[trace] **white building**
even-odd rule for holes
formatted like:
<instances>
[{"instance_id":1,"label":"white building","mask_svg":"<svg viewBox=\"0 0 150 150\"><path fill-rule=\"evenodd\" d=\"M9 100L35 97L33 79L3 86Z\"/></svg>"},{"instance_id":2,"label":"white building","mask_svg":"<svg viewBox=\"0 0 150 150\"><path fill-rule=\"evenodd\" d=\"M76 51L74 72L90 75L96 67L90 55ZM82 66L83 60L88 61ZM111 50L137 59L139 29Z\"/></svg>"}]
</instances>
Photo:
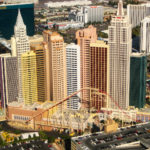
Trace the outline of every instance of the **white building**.
<instances>
[{"instance_id":1,"label":"white building","mask_svg":"<svg viewBox=\"0 0 150 150\"><path fill-rule=\"evenodd\" d=\"M22 87L22 75L21 60L21 55L26 52L29 51L30 51L30 46L27 34L26 33L26 27L24 23L21 15L20 10L19 10L17 18L17 20L14 30L15 35L14 36L13 42L12 44L14 49L16 49L17 60L18 64L17 63L18 67L18 89L19 87L18 94L18 101L23 102Z\"/></svg>"},{"instance_id":2,"label":"white building","mask_svg":"<svg viewBox=\"0 0 150 150\"><path fill-rule=\"evenodd\" d=\"M53 28L55 24L55 27L59 30L65 30L71 28L77 29L80 28L84 27L84 23L82 22L76 22L73 21L69 22L48 22L48 25L49 29Z\"/></svg>"},{"instance_id":3,"label":"white building","mask_svg":"<svg viewBox=\"0 0 150 150\"><path fill-rule=\"evenodd\" d=\"M104 13L104 9L103 6L87 6L88 12L88 22L103 22Z\"/></svg>"},{"instance_id":4,"label":"white building","mask_svg":"<svg viewBox=\"0 0 150 150\"><path fill-rule=\"evenodd\" d=\"M74 44L74 43L67 45L66 48L66 56L67 72L67 94L68 96L77 91L80 89L80 48L79 46ZM68 100L67 105L68 108L71 109L79 109L79 100L80 95L79 94L75 96Z\"/></svg>"},{"instance_id":5,"label":"white building","mask_svg":"<svg viewBox=\"0 0 150 150\"><path fill-rule=\"evenodd\" d=\"M140 25L140 23L146 16L150 15L150 3L146 3L146 4L135 5L129 4L127 7L127 15L129 18L129 20L132 25L132 27L136 27L136 26Z\"/></svg>"},{"instance_id":6,"label":"white building","mask_svg":"<svg viewBox=\"0 0 150 150\"><path fill-rule=\"evenodd\" d=\"M25 133L21 134L21 139L24 139L22 140L27 139L28 139L30 135L31 138L38 137L39 137L39 133L37 132L31 132L29 133Z\"/></svg>"},{"instance_id":7,"label":"white building","mask_svg":"<svg viewBox=\"0 0 150 150\"><path fill-rule=\"evenodd\" d=\"M110 48L110 57L109 61L110 61L109 69L110 73L109 80L109 95L112 97L110 102L109 103L109 107L115 109L119 108L126 109L129 105L129 95L130 75L130 56L132 48L131 29L131 25L129 22L128 17L124 15L123 7L123 3L122 0L120 0L118 4L118 7L117 16L113 17L111 22L111 26L109 26L109 43L108 41Z\"/></svg>"},{"instance_id":8,"label":"white building","mask_svg":"<svg viewBox=\"0 0 150 150\"><path fill-rule=\"evenodd\" d=\"M90 22L103 22L104 13L104 9L103 6L85 6L81 7L81 8L80 12L73 12L75 11L70 12L69 16L69 20L73 20L75 21L87 23Z\"/></svg>"},{"instance_id":9,"label":"white building","mask_svg":"<svg viewBox=\"0 0 150 150\"><path fill-rule=\"evenodd\" d=\"M150 16L146 17L141 21L141 35L140 39L141 37L140 42L140 50L141 52L145 52L146 54L150 54Z\"/></svg>"},{"instance_id":10,"label":"white building","mask_svg":"<svg viewBox=\"0 0 150 150\"><path fill-rule=\"evenodd\" d=\"M80 5L80 6L83 5L89 5L93 3L89 0L77 0L75 1L71 1L67 2L69 1L57 2L51 2L45 3L45 6L53 8L58 7L66 7Z\"/></svg>"}]
</instances>

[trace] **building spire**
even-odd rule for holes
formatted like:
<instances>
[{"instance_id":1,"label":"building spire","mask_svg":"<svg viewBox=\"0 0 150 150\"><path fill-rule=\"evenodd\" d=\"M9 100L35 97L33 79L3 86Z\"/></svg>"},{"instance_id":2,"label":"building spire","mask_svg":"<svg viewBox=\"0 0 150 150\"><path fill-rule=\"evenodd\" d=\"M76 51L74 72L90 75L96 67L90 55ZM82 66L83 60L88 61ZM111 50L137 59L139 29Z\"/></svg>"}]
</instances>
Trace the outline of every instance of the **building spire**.
<instances>
[{"instance_id":1,"label":"building spire","mask_svg":"<svg viewBox=\"0 0 150 150\"><path fill-rule=\"evenodd\" d=\"M117 16L124 16L123 5L123 1L121 0L119 0L117 13Z\"/></svg>"},{"instance_id":2,"label":"building spire","mask_svg":"<svg viewBox=\"0 0 150 150\"><path fill-rule=\"evenodd\" d=\"M24 21L23 23L23 19L19 8L18 12L17 21L16 22L16 26L23 27L21 26L25 26Z\"/></svg>"}]
</instances>

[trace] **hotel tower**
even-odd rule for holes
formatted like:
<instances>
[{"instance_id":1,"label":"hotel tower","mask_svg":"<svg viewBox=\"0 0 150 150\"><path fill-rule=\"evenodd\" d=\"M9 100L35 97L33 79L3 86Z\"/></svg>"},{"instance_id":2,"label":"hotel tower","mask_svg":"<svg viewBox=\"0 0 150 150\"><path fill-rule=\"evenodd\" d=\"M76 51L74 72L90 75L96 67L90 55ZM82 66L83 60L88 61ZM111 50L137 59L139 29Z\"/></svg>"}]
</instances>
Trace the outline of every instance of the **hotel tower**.
<instances>
[{"instance_id":1,"label":"hotel tower","mask_svg":"<svg viewBox=\"0 0 150 150\"><path fill-rule=\"evenodd\" d=\"M98 89L105 93L108 93L108 89L109 85L108 81L109 73L109 46L103 41L102 41L99 40L94 43L91 43L90 46L90 58L91 56L90 65L90 87L96 89ZM94 107L99 110L103 107L106 107L107 103L107 97L106 97L102 95L95 94L95 92L92 92L92 107Z\"/></svg>"},{"instance_id":2,"label":"hotel tower","mask_svg":"<svg viewBox=\"0 0 150 150\"><path fill-rule=\"evenodd\" d=\"M16 31L14 31L15 33L13 41L14 40L13 46L16 48L17 59L18 71L18 98L19 103L20 102L21 102L25 101L23 100L22 87L22 72L21 59L21 55L26 52L29 51L30 51L30 46L27 34L26 33L26 27L24 23L21 15L20 10L19 10L17 18L17 20L14 30Z\"/></svg>"},{"instance_id":3,"label":"hotel tower","mask_svg":"<svg viewBox=\"0 0 150 150\"><path fill-rule=\"evenodd\" d=\"M124 15L123 7L123 3L122 0L120 0L118 4L118 7L117 16L113 17L111 22L111 26L109 26L109 40L110 54L110 58L109 73L110 71L109 78L109 93L112 98L111 99L109 105L110 108L118 109L119 108L124 109L128 107L129 105L129 95L130 75L130 56L132 47L131 30L131 25L127 16Z\"/></svg>"},{"instance_id":4,"label":"hotel tower","mask_svg":"<svg viewBox=\"0 0 150 150\"><path fill-rule=\"evenodd\" d=\"M80 74L81 82L80 80L81 89L88 88L90 87L90 43L92 43L96 42L97 39L96 28L91 25L89 27L81 30L78 30L76 33L77 44L80 46ZM81 94L81 100L82 106L80 107L89 108L90 106L90 94L89 90L84 90Z\"/></svg>"},{"instance_id":5,"label":"hotel tower","mask_svg":"<svg viewBox=\"0 0 150 150\"><path fill-rule=\"evenodd\" d=\"M56 32L52 32L48 30L46 31L44 31L43 34L45 44L45 48L46 72L46 80L47 100L52 100L55 102L62 100L67 97L67 86L66 63L66 51L65 44L63 38L60 34Z\"/></svg>"}]
</instances>

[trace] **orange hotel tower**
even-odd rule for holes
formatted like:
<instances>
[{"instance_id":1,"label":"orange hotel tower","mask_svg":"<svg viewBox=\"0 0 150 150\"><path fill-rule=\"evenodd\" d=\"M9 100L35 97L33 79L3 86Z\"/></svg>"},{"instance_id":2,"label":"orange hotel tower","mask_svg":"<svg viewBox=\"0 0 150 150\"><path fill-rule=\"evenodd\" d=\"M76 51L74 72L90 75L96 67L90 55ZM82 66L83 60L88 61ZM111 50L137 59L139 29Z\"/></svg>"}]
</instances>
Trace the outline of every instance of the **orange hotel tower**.
<instances>
[{"instance_id":1,"label":"orange hotel tower","mask_svg":"<svg viewBox=\"0 0 150 150\"><path fill-rule=\"evenodd\" d=\"M93 43L97 41L97 37L96 28L91 25L87 28L83 29L77 31L76 34L77 43L80 47L80 58L81 64L80 69L81 84L81 88L91 87L90 86L90 43ZM90 106L90 94L89 90L84 90L81 95L81 100L82 106L80 107L89 108Z\"/></svg>"},{"instance_id":2,"label":"orange hotel tower","mask_svg":"<svg viewBox=\"0 0 150 150\"><path fill-rule=\"evenodd\" d=\"M46 82L47 100L52 100L55 102L57 102L67 97L67 88L66 69L66 52L64 40L62 36L59 33L50 31L49 30L45 30L44 32L43 30L44 43L43 43L45 48L46 72Z\"/></svg>"}]
</instances>

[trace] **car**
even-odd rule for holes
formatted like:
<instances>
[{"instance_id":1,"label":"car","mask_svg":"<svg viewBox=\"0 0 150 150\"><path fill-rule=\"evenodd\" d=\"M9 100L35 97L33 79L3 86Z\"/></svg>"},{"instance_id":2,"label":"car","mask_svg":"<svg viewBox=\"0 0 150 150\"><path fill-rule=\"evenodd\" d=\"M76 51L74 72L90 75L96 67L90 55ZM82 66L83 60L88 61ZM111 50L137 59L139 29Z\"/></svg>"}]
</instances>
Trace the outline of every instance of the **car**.
<instances>
[{"instance_id":1,"label":"car","mask_svg":"<svg viewBox=\"0 0 150 150\"><path fill-rule=\"evenodd\" d=\"M117 146L120 144L116 143L113 145Z\"/></svg>"},{"instance_id":2,"label":"car","mask_svg":"<svg viewBox=\"0 0 150 150\"><path fill-rule=\"evenodd\" d=\"M97 136L99 134L96 133L94 133L90 136Z\"/></svg>"},{"instance_id":3,"label":"car","mask_svg":"<svg viewBox=\"0 0 150 150\"><path fill-rule=\"evenodd\" d=\"M97 137L96 139L95 137L95 141L98 141Z\"/></svg>"},{"instance_id":4,"label":"car","mask_svg":"<svg viewBox=\"0 0 150 150\"><path fill-rule=\"evenodd\" d=\"M136 125L132 126L130 127L132 128L136 128Z\"/></svg>"},{"instance_id":5,"label":"car","mask_svg":"<svg viewBox=\"0 0 150 150\"><path fill-rule=\"evenodd\" d=\"M52 147L50 148L48 149L50 150L56 150Z\"/></svg>"},{"instance_id":6,"label":"car","mask_svg":"<svg viewBox=\"0 0 150 150\"><path fill-rule=\"evenodd\" d=\"M123 138L118 136L117 139L117 140L121 140Z\"/></svg>"},{"instance_id":7,"label":"car","mask_svg":"<svg viewBox=\"0 0 150 150\"><path fill-rule=\"evenodd\" d=\"M112 144L108 146L111 148L115 148L116 146Z\"/></svg>"},{"instance_id":8,"label":"car","mask_svg":"<svg viewBox=\"0 0 150 150\"><path fill-rule=\"evenodd\" d=\"M48 147L52 147L52 145L48 145Z\"/></svg>"},{"instance_id":9,"label":"car","mask_svg":"<svg viewBox=\"0 0 150 150\"><path fill-rule=\"evenodd\" d=\"M136 136L138 136L138 134L136 133L133 134Z\"/></svg>"},{"instance_id":10,"label":"car","mask_svg":"<svg viewBox=\"0 0 150 150\"><path fill-rule=\"evenodd\" d=\"M21 150L25 150L22 146L20 149Z\"/></svg>"},{"instance_id":11,"label":"car","mask_svg":"<svg viewBox=\"0 0 150 150\"><path fill-rule=\"evenodd\" d=\"M125 130L125 128L120 128L121 131Z\"/></svg>"},{"instance_id":12,"label":"car","mask_svg":"<svg viewBox=\"0 0 150 150\"><path fill-rule=\"evenodd\" d=\"M47 144L48 142L48 140L45 140L44 143Z\"/></svg>"}]
</instances>

